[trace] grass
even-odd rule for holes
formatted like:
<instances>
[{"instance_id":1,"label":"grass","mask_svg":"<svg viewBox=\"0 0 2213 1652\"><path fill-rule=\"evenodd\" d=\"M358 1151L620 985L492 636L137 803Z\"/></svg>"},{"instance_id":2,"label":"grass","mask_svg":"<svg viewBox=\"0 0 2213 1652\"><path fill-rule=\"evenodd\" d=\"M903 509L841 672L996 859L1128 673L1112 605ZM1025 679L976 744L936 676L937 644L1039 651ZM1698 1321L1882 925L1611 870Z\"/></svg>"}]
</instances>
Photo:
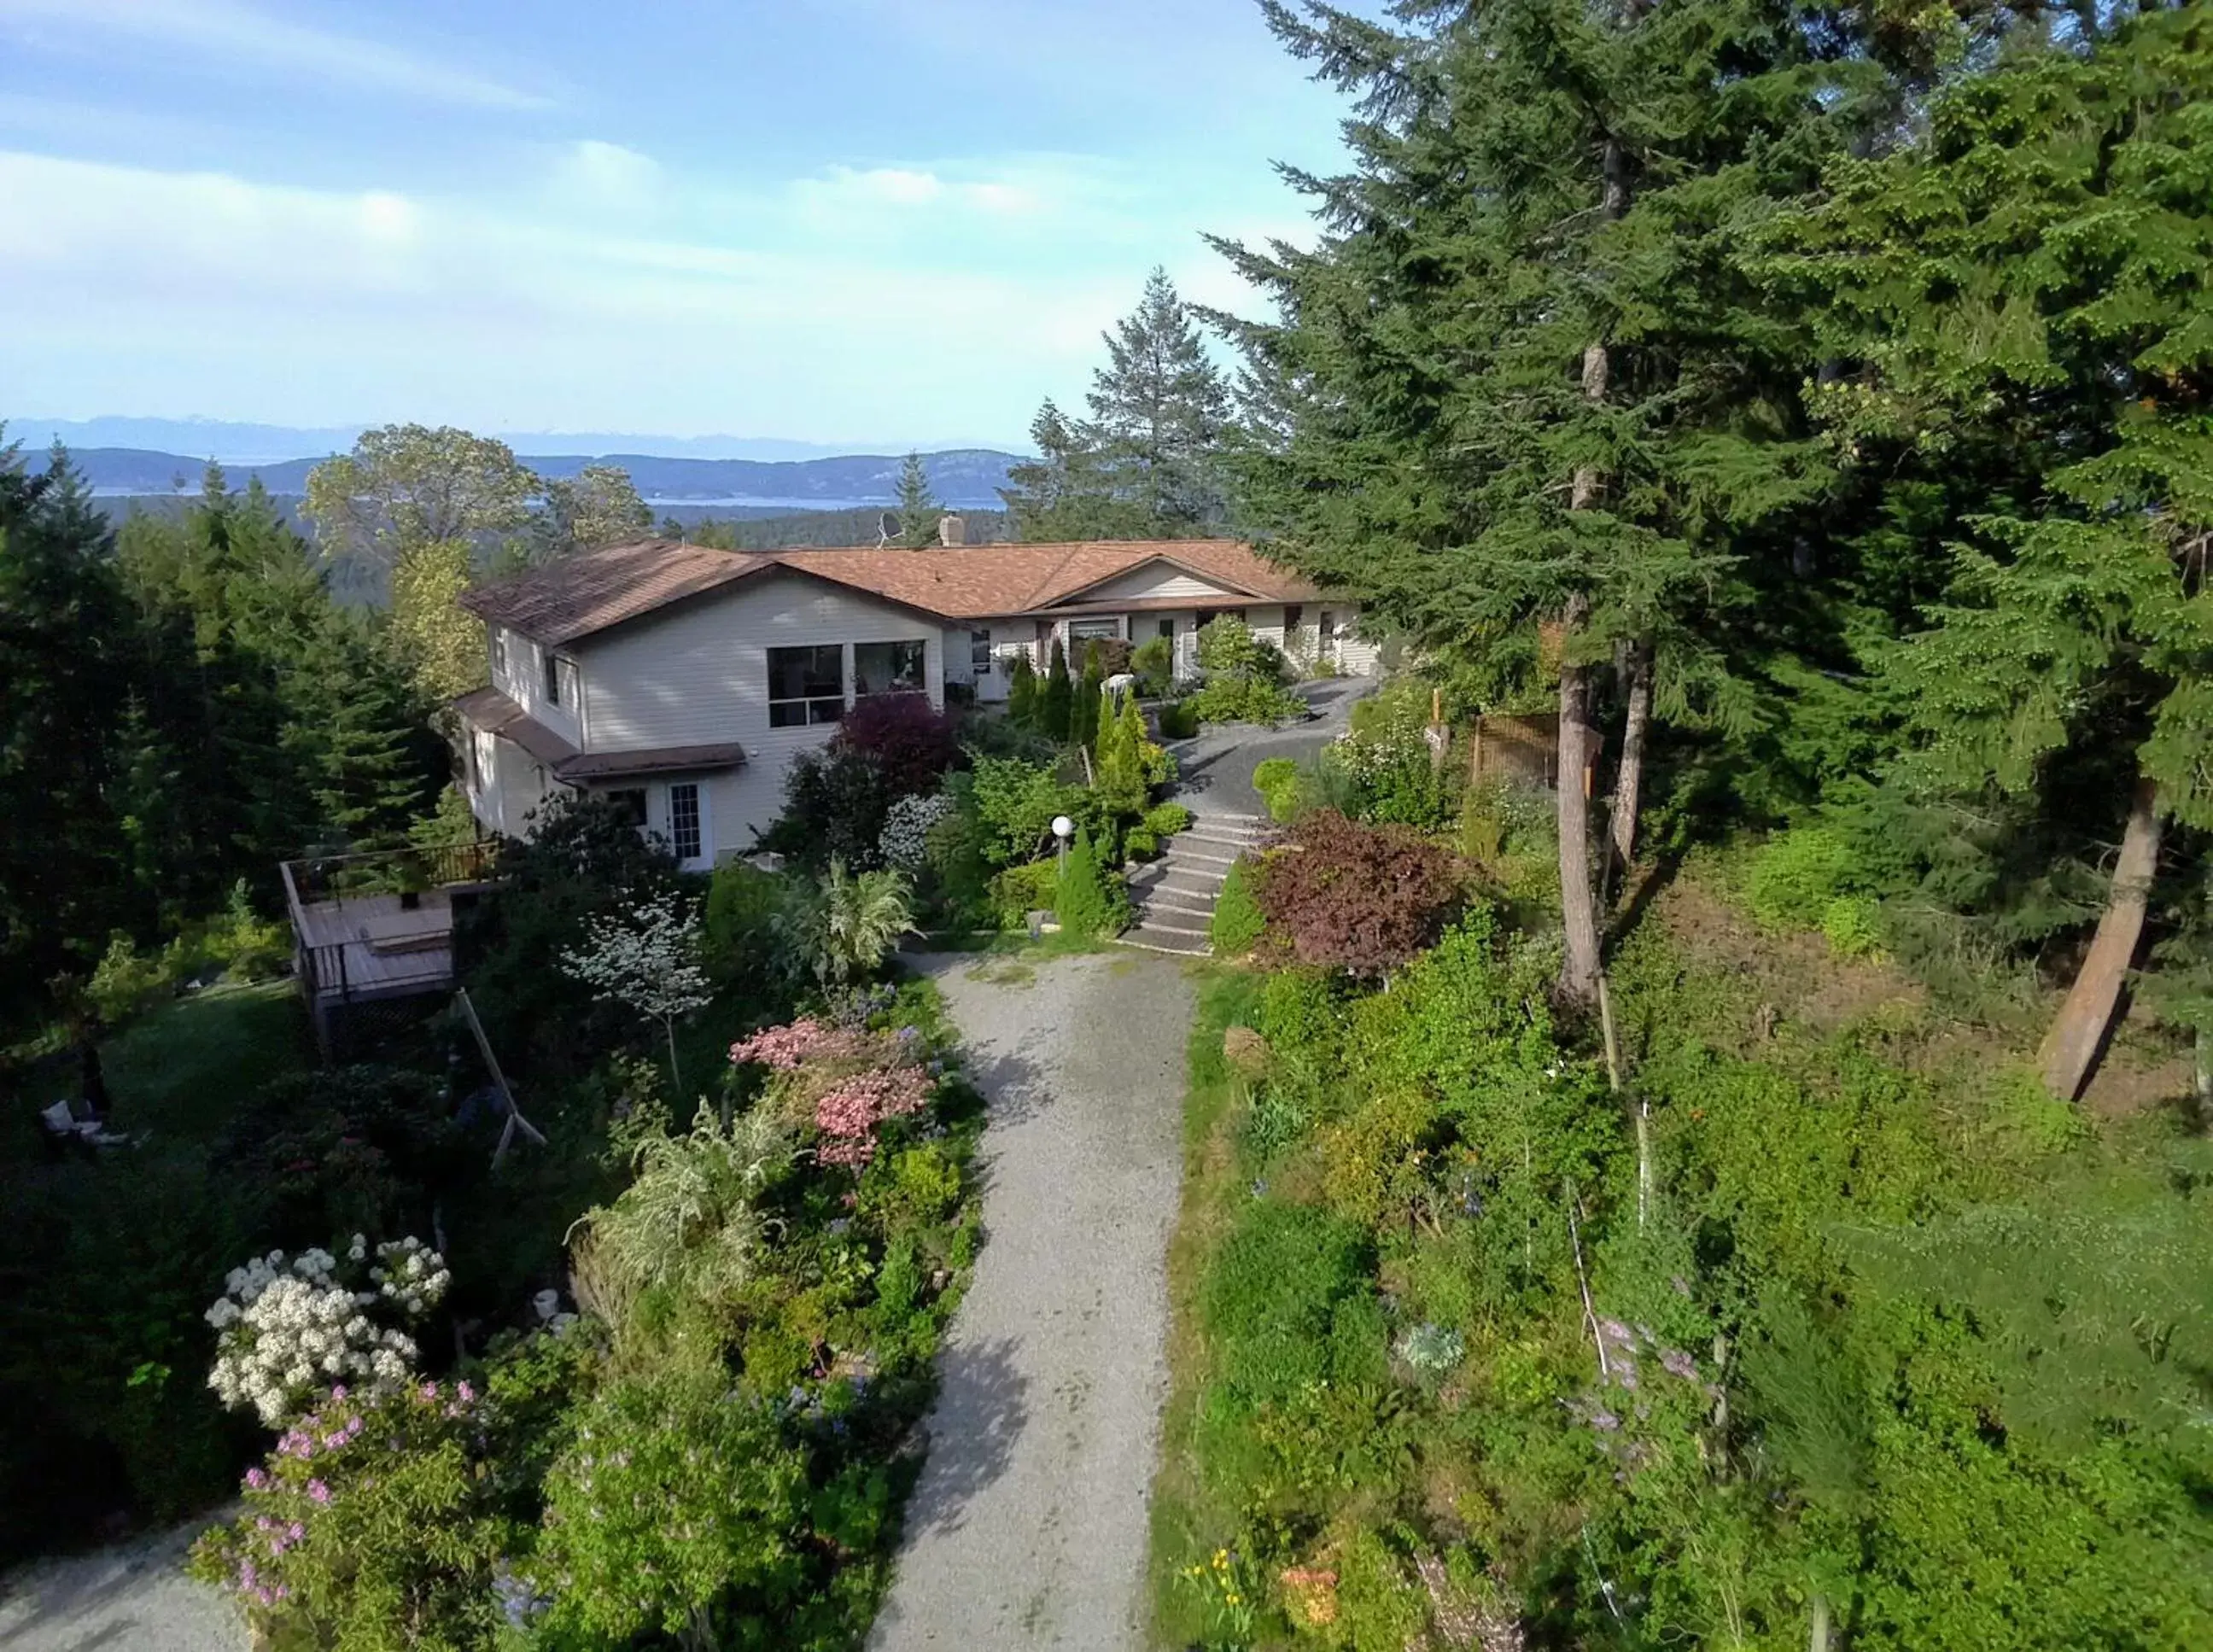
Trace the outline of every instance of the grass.
<instances>
[{"instance_id":1,"label":"grass","mask_svg":"<svg viewBox=\"0 0 2213 1652\"><path fill-rule=\"evenodd\" d=\"M1251 972L1203 966L1188 1056L1190 1082L1184 1114L1184 1170L1180 1210L1168 1251L1170 1393L1163 1417L1161 1452L1151 1502L1149 1569L1155 1641L1163 1645L1191 1645L1205 1633L1181 1578L1192 1560L1212 1551L1217 1532L1234 1528L1234 1521L1212 1507L1200 1473L1197 1445L1199 1405L1207 1375L1208 1352L1199 1308L1200 1291L1218 1250L1234 1227L1241 1187L1235 1131L1248 1098L1245 1084L1223 1056L1223 1035L1229 1027L1249 1023L1262 978Z\"/></svg>"},{"instance_id":2,"label":"grass","mask_svg":"<svg viewBox=\"0 0 2213 1652\"><path fill-rule=\"evenodd\" d=\"M101 1044L102 1071L111 1094L113 1128L126 1133L151 1132L146 1145L165 1152L180 1145L198 1149L218 1136L240 1100L271 1080L313 1065L314 1053L305 1013L290 983L275 981L248 985L213 987L159 1008L136 1020ZM49 1068L29 1100L39 1108L76 1093L77 1069L72 1063ZM10 1130L11 1157L38 1148L34 1120L28 1129Z\"/></svg>"}]
</instances>

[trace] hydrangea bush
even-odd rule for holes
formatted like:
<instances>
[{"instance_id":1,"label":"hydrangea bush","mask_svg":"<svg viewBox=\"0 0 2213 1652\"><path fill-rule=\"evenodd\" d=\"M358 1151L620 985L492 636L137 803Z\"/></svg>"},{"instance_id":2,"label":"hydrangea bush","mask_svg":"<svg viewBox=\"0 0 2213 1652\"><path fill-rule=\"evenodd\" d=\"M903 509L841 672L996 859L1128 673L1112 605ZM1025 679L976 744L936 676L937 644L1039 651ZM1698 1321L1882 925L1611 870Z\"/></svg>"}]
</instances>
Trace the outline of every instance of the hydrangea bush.
<instances>
[{"instance_id":1,"label":"hydrangea bush","mask_svg":"<svg viewBox=\"0 0 2213 1652\"><path fill-rule=\"evenodd\" d=\"M418 1321L442 1301L451 1278L440 1254L413 1237L377 1245L373 1265L364 1235L355 1234L344 1267L330 1252L310 1247L289 1261L280 1249L252 1259L227 1276L225 1294L205 1314L221 1337L208 1384L230 1409L253 1408L265 1426L282 1427L322 1387L349 1381L379 1390L393 1388L409 1380L418 1351L413 1340L389 1320Z\"/></svg>"},{"instance_id":2,"label":"hydrangea bush","mask_svg":"<svg viewBox=\"0 0 2213 1652\"><path fill-rule=\"evenodd\" d=\"M954 801L942 794L902 796L890 806L878 845L886 865L912 876L920 871L927 859L930 830L954 813Z\"/></svg>"}]
</instances>

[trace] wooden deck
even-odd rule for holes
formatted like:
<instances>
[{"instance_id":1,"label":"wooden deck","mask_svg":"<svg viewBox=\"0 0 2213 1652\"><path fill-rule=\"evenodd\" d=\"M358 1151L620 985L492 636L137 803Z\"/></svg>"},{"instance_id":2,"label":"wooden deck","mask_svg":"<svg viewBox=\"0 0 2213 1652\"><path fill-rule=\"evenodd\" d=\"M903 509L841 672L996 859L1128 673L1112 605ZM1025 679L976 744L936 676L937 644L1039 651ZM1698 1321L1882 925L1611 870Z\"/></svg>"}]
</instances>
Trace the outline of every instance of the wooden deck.
<instances>
[{"instance_id":1,"label":"wooden deck","mask_svg":"<svg viewBox=\"0 0 2213 1652\"><path fill-rule=\"evenodd\" d=\"M436 991L451 984L454 974L451 940L454 919L450 897L445 890L424 893L413 911L404 907L400 895L380 893L301 905L297 911L299 941L312 960L311 984L317 999L348 1002Z\"/></svg>"}]
</instances>

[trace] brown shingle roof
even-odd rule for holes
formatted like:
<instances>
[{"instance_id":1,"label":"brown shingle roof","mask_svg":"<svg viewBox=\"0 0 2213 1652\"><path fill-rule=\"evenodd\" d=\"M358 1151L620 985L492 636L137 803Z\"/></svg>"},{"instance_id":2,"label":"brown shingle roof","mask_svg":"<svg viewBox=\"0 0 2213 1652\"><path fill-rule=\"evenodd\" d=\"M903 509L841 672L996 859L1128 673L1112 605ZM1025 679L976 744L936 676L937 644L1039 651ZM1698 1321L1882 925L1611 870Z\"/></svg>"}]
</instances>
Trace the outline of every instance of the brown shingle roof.
<instances>
[{"instance_id":1,"label":"brown shingle roof","mask_svg":"<svg viewBox=\"0 0 2213 1652\"><path fill-rule=\"evenodd\" d=\"M1257 599L1303 600L1318 594L1309 585L1270 564L1241 542L1228 540L1172 541L1102 541L950 548L935 551L878 550L784 551L773 556L781 564L959 620L1039 612L1158 559L1175 564L1239 594Z\"/></svg>"},{"instance_id":2,"label":"brown shingle roof","mask_svg":"<svg viewBox=\"0 0 2213 1652\"><path fill-rule=\"evenodd\" d=\"M1212 539L981 546L924 551L864 548L785 551L749 557L661 539L572 556L463 596L462 605L482 617L551 644L561 644L772 568L783 567L957 622L1044 611L1156 560L1175 564L1251 600L1304 601L1320 594L1314 588L1265 559L1242 541Z\"/></svg>"},{"instance_id":3,"label":"brown shingle roof","mask_svg":"<svg viewBox=\"0 0 2213 1652\"><path fill-rule=\"evenodd\" d=\"M768 564L765 559L661 539L574 554L521 575L470 591L461 597L460 605L491 622L510 627L544 643L559 644L619 624L672 603L741 579Z\"/></svg>"},{"instance_id":4,"label":"brown shingle roof","mask_svg":"<svg viewBox=\"0 0 2213 1652\"><path fill-rule=\"evenodd\" d=\"M453 709L470 724L511 741L540 762L556 768L580 755L576 747L546 726L528 716L521 705L499 690L487 686L463 695L451 702Z\"/></svg>"}]
</instances>

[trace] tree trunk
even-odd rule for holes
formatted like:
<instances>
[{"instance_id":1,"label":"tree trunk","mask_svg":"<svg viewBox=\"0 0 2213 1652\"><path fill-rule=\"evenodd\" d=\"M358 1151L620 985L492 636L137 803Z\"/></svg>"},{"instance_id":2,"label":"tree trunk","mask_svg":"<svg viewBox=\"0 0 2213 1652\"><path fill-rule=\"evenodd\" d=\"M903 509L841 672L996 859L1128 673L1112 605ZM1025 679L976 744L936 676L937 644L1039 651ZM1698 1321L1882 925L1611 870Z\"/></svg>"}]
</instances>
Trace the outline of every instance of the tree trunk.
<instances>
[{"instance_id":1,"label":"tree trunk","mask_svg":"<svg viewBox=\"0 0 2213 1652\"><path fill-rule=\"evenodd\" d=\"M2142 935L2161 838L2155 783L2144 778L2137 785L2107 901L2091 948L2041 1050L2045 1082L2051 1093L2066 1101L2076 1100L2088 1080L2106 1037Z\"/></svg>"},{"instance_id":2,"label":"tree trunk","mask_svg":"<svg viewBox=\"0 0 2213 1652\"><path fill-rule=\"evenodd\" d=\"M1564 997L1588 1005L1596 994L1600 961L1593 884L1588 802L1584 791L1594 735L1589 723L1589 668L1564 657L1561 669L1558 784L1558 858L1566 949L1559 985ZM1588 615L1588 599L1571 597L1565 613L1564 646L1571 649Z\"/></svg>"},{"instance_id":3,"label":"tree trunk","mask_svg":"<svg viewBox=\"0 0 2213 1652\"><path fill-rule=\"evenodd\" d=\"M1640 637L1627 644L1621 664L1625 689L1625 715L1622 750L1611 808L1611 850L1617 873L1625 878L1634 858L1641 797L1641 771L1652 706L1654 659L1651 641Z\"/></svg>"}]
</instances>

